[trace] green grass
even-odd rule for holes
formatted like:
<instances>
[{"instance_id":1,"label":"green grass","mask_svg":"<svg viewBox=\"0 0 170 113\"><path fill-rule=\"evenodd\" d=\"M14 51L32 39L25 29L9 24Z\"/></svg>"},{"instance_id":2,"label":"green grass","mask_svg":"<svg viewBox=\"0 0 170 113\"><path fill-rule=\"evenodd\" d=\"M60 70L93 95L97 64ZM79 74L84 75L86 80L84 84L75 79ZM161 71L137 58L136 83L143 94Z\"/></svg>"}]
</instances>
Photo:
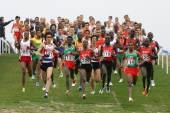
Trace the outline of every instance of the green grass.
<instances>
[{"instance_id":1,"label":"green grass","mask_svg":"<svg viewBox=\"0 0 170 113\"><path fill-rule=\"evenodd\" d=\"M43 97L44 93L42 90L43 84L41 80L40 87L35 87L35 80L32 82L27 74L26 79L26 92L23 93L21 90L22 89L21 78L21 69L20 64L18 60L18 55L14 54L4 54L0 56L0 99L0 112L12 112L29 113L33 113L37 112L44 113L56 112L58 113L62 112L69 113L127 113L143 112L141 113L149 112L153 113L160 112L170 112L170 100L169 96L170 88L169 89L170 74L168 75L166 74L166 70L161 68L161 64L156 66L155 67L155 80L156 86L154 87L151 86L148 97L143 96L141 92L142 90L142 79L141 74L138 79L137 85L133 87L133 91L132 96L134 100L133 102L128 102L128 97L126 77L127 76L123 75L124 81L121 83L119 83L119 75L112 75L112 79L113 85L111 88L111 92L112 93L108 94L104 91L102 95L98 93L101 86L101 81L96 86L96 93L93 95L90 94L91 90L90 84L86 84L86 93L87 97L84 101L82 98L82 92L78 91L79 79L79 74L77 77L77 83L76 87L70 87L71 95L65 95L66 88L65 81L65 75L63 78L59 78L59 73L57 69L54 69L55 79L57 86L56 88L51 87L48 100ZM70 86L71 84L71 78L70 80Z\"/></svg>"}]
</instances>

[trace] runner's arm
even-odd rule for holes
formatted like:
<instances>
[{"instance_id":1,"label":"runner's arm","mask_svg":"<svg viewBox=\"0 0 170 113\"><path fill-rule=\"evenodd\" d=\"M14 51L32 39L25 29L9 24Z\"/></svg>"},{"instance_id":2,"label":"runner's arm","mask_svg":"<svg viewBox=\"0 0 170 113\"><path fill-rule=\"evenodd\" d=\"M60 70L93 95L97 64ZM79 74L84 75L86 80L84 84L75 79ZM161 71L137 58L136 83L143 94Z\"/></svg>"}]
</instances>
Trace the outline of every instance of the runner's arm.
<instances>
[{"instance_id":1,"label":"runner's arm","mask_svg":"<svg viewBox=\"0 0 170 113\"><path fill-rule=\"evenodd\" d=\"M125 54L124 52L121 64L121 67L123 68L127 67L125 65Z\"/></svg>"},{"instance_id":2,"label":"runner's arm","mask_svg":"<svg viewBox=\"0 0 170 113\"><path fill-rule=\"evenodd\" d=\"M36 47L33 40L30 40L31 43L29 44L35 48L31 48L31 50L35 50L35 51L39 48L36 48Z\"/></svg>"},{"instance_id":3,"label":"runner's arm","mask_svg":"<svg viewBox=\"0 0 170 113\"><path fill-rule=\"evenodd\" d=\"M152 57L153 58L157 59L158 58L157 53L155 49L155 48L152 47L152 52L153 54L148 53L148 55Z\"/></svg>"},{"instance_id":4,"label":"runner's arm","mask_svg":"<svg viewBox=\"0 0 170 113\"><path fill-rule=\"evenodd\" d=\"M136 51L136 53L138 57L140 60L140 61L137 65L139 66L145 62L138 51Z\"/></svg>"},{"instance_id":5,"label":"runner's arm","mask_svg":"<svg viewBox=\"0 0 170 113\"><path fill-rule=\"evenodd\" d=\"M11 34L13 32L14 24L13 25L11 30Z\"/></svg>"},{"instance_id":6,"label":"runner's arm","mask_svg":"<svg viewBox=\"0 0 170 113\"><path fill-rule=\"evenodd\" d=\"M158 42L156 41L157 53L158 55L159 50L160 50Z\"/></svg>"},{"instance_id":7,"label":"runner's arm","mask_svg":"<svg viewBox=\"0 0 170 113\"><path fill-rule=\"evenodd\" d=\"M42 49L43 51L44 46L43 42L38 49L36 53L37 56L39 56L43 57L45 55L41 54Z\"/></svg>"}]
</instances>

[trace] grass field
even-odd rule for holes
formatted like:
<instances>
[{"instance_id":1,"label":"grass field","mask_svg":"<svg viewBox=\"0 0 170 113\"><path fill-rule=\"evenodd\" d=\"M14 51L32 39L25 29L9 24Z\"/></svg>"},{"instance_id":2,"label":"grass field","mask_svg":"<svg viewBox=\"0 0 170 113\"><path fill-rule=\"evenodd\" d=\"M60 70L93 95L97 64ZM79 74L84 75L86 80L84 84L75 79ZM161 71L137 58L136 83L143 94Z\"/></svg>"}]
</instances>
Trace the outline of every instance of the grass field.
<instances>
[{"instance_id":1,"label":"grass field","mask_svg":"<svg viewBox=\"0 0 170 113\"><path fill-rule=\"evenodd\" d=\"M57 69L54 70L55 80L57 84L56 88L51 87L50 90L48 99L44 98L44 91L42 91L43 84L41 80L40 84L40 88L35 86L36 81L31 81L28 75L26 77L26 92L22 93L21 76L21 69L20 64L18 61L18 55L14 54L4 54L0 56L0 112L5 113L33 113L37 112L42 113L52 113L54 112L59 113L63 112L68 113L133 113L144 113L148 112L153 113L161 113L170 112L170 86L169 88L170 74L167 76L165 69L162 69L160 65L155 66L155 80L156 86L154 87L151 86L148 97L143 96L141 92L142 90L142 78L140 74L138 81L136 86L133 86L133 91L132 96L134 100L133 102L129 102L128 99L127 84L125 75L123 75L124 81L121 83L119 83L119 75L112 75L112 80L113 84L110 94L107 94L105 90L101 96L98 92L101 87L101 81L96 86L96 92L94 95L90 94L91 90L90 84L86 84L86 94L87 98L82 100L82 92L78 91L79 79L79 74L77 77L77 83L76 87L71 87L71 78L70 81L70 95L65 95L66 88L65 81L65 75L63 78L59 78L59 73Z\"/></svg>"}]
</instances>

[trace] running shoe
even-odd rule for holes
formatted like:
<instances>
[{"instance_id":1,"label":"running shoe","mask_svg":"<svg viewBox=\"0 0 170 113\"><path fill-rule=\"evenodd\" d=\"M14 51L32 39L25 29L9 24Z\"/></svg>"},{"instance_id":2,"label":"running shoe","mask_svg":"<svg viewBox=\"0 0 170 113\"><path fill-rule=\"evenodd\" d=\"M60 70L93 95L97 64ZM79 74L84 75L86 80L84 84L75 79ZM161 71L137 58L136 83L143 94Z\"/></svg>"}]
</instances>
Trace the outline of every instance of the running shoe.
<instances>
[{"instance_id":1,"label":"running shoe","mask_svg":"<svg viewBox=\"0 0 170 113\"><path fill-rule=\"evenodd\" d=\"M154 80L151 80L151 86L155 86Z\"/></svg>"},{"instance_id":2,"label":"running shoe","mask_svg":"<svg viewBox=\"0 0 170 113\"><path fill-rule=\"evenodd\" d=\"M112 82L109 82L109 86L113 86Z\"/></svg>"},{"instance_id":3,"label":"running shoe","mask_svg":"<svg viewBox=\"0 0 170 113\"><path fill-rule=\"evenodd\" d=\"M106 88L106 93L110 93L110 88L108 88L110 87Z\"/></svg>"},{"instance_id":4,"label":"running shoe","mask_svg":"<svg viewBox=\"0 0 170 113\"><path fill-rule=\"evenodd\" d=\"M99 91L99 94L103 94L103 89L102 87Z\"/></svg>"},{"instance_id":5,"label":"running shoe","mask_svg":"<svg viewBox=\"0 0 170 113\"><path fill-rule=\"evenodd\" d=\"M145 97L148 97L148 93L146 89L145 92Z\"/></svg>"},{"instance_id":6,"label":"running shoe","mask_svg":"<svg viewBox=\"0 0 170 113\"><path fill-rule=\"evenodd\" d=\"M36 82L36 87L39 87L39 82Z\"/></svg>"},{"instance_id":7,"label":"running shoe","mask_svg":"<svg viewBox=\"0 0 170 113\"><path fill-rule=\"evenodd\" d=\"M120 79L119 82L123 82L123 79Z\"/></svg>"},{"instance_id":8,"label":"running shoe","mask_svg":"<svg viewBox=\"0 0 170 113\"><path fill-rule=\"evenodd\" d=\"M95 93L94 89L91 93L91 94L95 94Z\"/></svg>"},{"instance_id":9,"label":"running shoe","mask_svg":"<svg viewBox=\"0 0 170 113\"><path fill-rule=\"evenodd\" d=\"M48 98L48 93L45 93L44 98Z\"/></svg>"},{"instance_id":10,"label":"running shoe","mask_svg":"<svg viewBox=\"0 0 170 113\"><path fill-rule=\"evenodd\" d=\"M45 91L46 89L46 85L45 83L42 89L43 90Z\"/></svg>"},{"instance_id":11,"label":"running shoe","mask_svg":"<svg viewBox=\"0 0 170 113\"><path fill-rule=\"evenodd\" d=\"M33 81L35 78L35 76L33 74L31 78Z\"/></svg>"},{"instance_id":12,"label":"running shoe","mask_svg":"<svg viewBox=\"0 0 170 113\"><path fill-rule=\"evenodd\" d=\"M66 92L66 95L69 95L70 93L68 89Z\"/></svg>"},{"instance_id":13,"label":"running shoe","mask_svg":"<svg viewBox=\"0 0 170 113\"><path fill-rule=\"evenodd\" d=\"M82 97L84 99L86 99L86 95L84 93Z\"/></svg>"},{"instance_id":14,"label":"running shoe","mask_svg":"<svg viewBox=\"0 0 170 113\"><path fill-rule=\"evenodd\" d=\"M115 69L114 74L118 75L117 74L117 71Z\"/></svg>"},{"instance_id":15,"label":"running shoe","mask_svg":"<svg viewBox=\"0 0 170 113\"><path fill-rule=\"evenodd\" d=\"M76 80L75 78L72 82L72 85L70 86L75 86L76 84Z\"/></svg>"},{"instance_id":16,"label":"running shoe","mask_svg":"<svg viewBox=\"0 0 170 113\"><path fill-rule=\"evenodd\" d=\"M129 102L132 102L133 100L130 96L129 98Z\"/></svg>"},{"instance_id":17,"label":"running shoe","mask_svg":"<svg viewBox=\"0 0 170 113\"><path fill-rule=\"evenodd\" d=\"M147 88L143 88L142 90L142 94L145 95L146 89Z\"/></svg>"},{"instance_id":18,"label":"running shoe","mask_svg":"<svg viewBox=\"0 0 170 113\"><path fill-rule=\"evenodd\" d=\"M54 89L56 86L55 82L52 82L53 86Z\"/></svg>"},{"instance_id":19,"label":"running shoe","mask_svg":"<svg viewBox=\"0 0 170 113\"><path fill-rule=\"evenodd\" d=\"M22 92L25 92L25 88L22 88Z\"/></svg>"},{"instance_id":20,"label":"running shoe","mask_svg":"<svg viewBox=\"0 0 170 113\"><path fill-rule=\"evenodd\" d=\"M63 77L63 72L62 74L61 72L59 77Z\"/></svg>"},{"instance_id":21,"label":"running shoe","mask_svg":"<svg viewBox=\"0 0 170 113\"><path fill-rule=\"evenodd\" d=\"M82 86L79 86L78 90L80 90L78 91L82 90Z\"/></svg>"}]
</instances>

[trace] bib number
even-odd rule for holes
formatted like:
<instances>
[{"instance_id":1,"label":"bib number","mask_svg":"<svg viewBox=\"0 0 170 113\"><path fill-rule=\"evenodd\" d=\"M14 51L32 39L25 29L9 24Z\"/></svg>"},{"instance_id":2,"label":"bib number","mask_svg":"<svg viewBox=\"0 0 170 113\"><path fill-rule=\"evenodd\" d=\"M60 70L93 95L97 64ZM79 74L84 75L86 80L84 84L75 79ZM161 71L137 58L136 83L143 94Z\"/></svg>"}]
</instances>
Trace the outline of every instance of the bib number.
<instances>
[{"instance_id":1,"label":"bib number","mask_svg":"<svg viewBox=\"0 0 170 113\"><path fill-rule=\"evenodd\" d=\"M15 33L16 32L19 32L19 28L14 28Z\"/></svg>"},{"instance_id":2,"label":"bib number","mask_svg":"<svg viewBox=\"0 0 170 113\"><path fill-rule=\"evenodd\" d=\"M144 61L146 61L150 60L150 56L146 55L144 55L142 56Z\"/></svg>"},{"instance_id":3,"label":"bib number","mask_svg":"<svg viewBox=\"0 0 170 113\"><path fill-rule=\"evenodd\" d=\"M111 57L111 52L103 52L103 57Z\"/></svg>"},{"instance_id":4,"label":"bib number","mask_svg":"<svg viewBox=\"0 0 170 113\"><path fill-rule=\"evenodd\" d=\"M134 66L135 62L134 60L127 60L126 62L127 66Z\"/></svg>"},{"instance_id":5,"label":"bib number","mask_svg":"<svg viewBox=\"0 0 170 113\"><path fill-rule=\"evenodd\" d=\"M22 50L22 54L24 55L28 55L29 53L29 51L27 50Z\"/></svg>"},{"instance_id":6,"label":"bib number","mask_svg":"<svg viewBox=\"0 0 170 113\"><path fill-rule=\"evenodd\" d=\"M83 48L84 47L78 47L78 49L80 52Z\"/></svg>"},{"instance_id":7,"label":"bib number","mask_svg":"<svg viewBox=\"0 0 170 113\"><path fill-rule=\"evenodd\" d=\"M75 60L75 56L73 56L69 55L65 57L66 61L74 61Z\"/></svg>"},{"instance_id":8,"label":"bib number","mask_svg":"<svg viewBox=\"0 0 170 113\"><path fill-rule=\"evenodd\" d=\"M46 52L44 53L49 55L49 57L52 57L52 52Z\"/></svg>"},{"instance_id":9,"label":"bib number","mask_svg":"<svg viewBox=\"0 0 170 113\"><path fill-rule=\"evenodd\" d=\"M84 64L90 64L90 59L83 58L82 60L81 58L81 63Z\"/></svg>"}]
</instances>

